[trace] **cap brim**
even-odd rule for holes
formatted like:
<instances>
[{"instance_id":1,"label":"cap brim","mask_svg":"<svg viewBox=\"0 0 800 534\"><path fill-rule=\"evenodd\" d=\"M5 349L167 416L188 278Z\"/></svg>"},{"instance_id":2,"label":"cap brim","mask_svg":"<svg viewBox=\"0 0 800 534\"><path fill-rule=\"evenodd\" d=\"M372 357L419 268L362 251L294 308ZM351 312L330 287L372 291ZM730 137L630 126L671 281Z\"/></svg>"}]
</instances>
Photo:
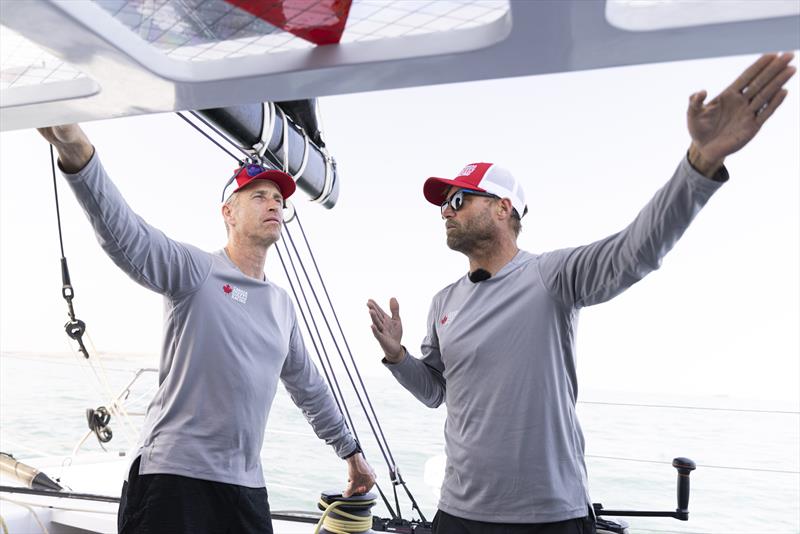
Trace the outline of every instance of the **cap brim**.
<instances>
[{"instance_id":1,"label":"cap brim","mask_svg":"<svg viewBox=\"0 0 800 534\"><path fill-rule=\"evenodd\" d=\"M423 188L423 193L426 199L431 203L439 207L446 198L446 191L451 187L462 188L485 192L485 190L471 183L454 179L448 179L436 177L430 177L425 182Z\"/></svg>"},{"instance_id":2,"label":"cap brim","mask_svg":"<svg viewBox=\"0 0 800 534\"><path fill-rule=\"evenodd\" d=\"M271 181L277 185L284 199L288 198L296 191L296 184L290 175L282 171L271 169L269 169L253 177L246 183L236 188L234 192L238 191L257 180L266 180Z\"/></svg>"}]
</instances>

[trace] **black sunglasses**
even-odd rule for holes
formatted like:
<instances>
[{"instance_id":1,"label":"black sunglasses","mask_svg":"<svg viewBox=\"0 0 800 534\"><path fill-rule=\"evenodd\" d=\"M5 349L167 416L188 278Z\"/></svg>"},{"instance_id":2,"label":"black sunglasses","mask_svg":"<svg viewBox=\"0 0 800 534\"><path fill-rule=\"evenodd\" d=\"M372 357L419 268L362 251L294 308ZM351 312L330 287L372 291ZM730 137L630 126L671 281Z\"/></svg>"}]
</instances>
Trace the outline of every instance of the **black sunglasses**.
<instances>
[{"instance_id":1,"label":"black sunglasses","mask_svg":"<svg viewBox=\"0 0 800 534\"><path fill-rule=\"evenodd\" d=\"M444 215L444 212L448 206L454 211L458 211L464 206L464 195L478 196L498 199L498 196L490 193L467 189L460 189L449 198L443 201L440 206L441 214Z\"/></svg>"}]
</instances>

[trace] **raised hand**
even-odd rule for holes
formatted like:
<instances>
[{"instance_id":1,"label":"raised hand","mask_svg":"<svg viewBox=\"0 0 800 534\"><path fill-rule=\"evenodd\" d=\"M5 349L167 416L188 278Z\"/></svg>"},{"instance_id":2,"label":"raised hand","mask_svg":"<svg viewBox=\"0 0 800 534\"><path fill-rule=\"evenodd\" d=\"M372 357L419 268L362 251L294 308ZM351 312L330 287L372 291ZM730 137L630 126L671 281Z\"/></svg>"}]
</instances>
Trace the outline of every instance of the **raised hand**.
<instances>
[{"instance_id":1,"label":"raised hand","mask_svg":"<svg viewBox=\"0 0 800 534\"><path fill-rule=\"evenodd\" d=\"M390 298L390 305L391 316L387 315L376 302L370 299L367 304L372 322L371 328L373 334L383 350L387 361L393 363L397 363L401 361L405 354L405 350L401 344L402 334L402 324L399 313L399 302L394 298Z\"/></svg>"},{"instance_id":2,"label":"raised hand","mask_svg":"<svg viewBox=\"0 0 800 534\"><path fill-rule=\"evenodd\" d=\"M41 128L37 129L42 136L58 151L60 164L63 170L68 173L75 173L84 167L90 160L94 152L94 148L86 135L77 124L65 125Z\"/></svg>"},{"instance_id":3,"label":"raised hand","mask_svg":"<svg viewBox=\"0 0 800 534\"><path fill-rule=\"evenodd\" d=\"M342 495L347 498L355 494L365 494L375 485L376 477L374 470L366 461L360 452L347 459L348 467L348 483L346 488Z\"/></svg>"},{"instance_id":4,"label":"raised hand","mask_svg":"<svg viewBox=\"0 0 800 534\"><path fill-rule=\"evenodd\" d=\"M690 96L687 114L688 128L693 141L688 156L693 165L709 177L722 163L727 156L741 149L752 139L785 98L787 90L782 88L797 70L788 64L795 57L791 53L763 55L737 78L729 87L708 103L703 104L707 94L704 89Z\"/></svg>"}]
</instances>

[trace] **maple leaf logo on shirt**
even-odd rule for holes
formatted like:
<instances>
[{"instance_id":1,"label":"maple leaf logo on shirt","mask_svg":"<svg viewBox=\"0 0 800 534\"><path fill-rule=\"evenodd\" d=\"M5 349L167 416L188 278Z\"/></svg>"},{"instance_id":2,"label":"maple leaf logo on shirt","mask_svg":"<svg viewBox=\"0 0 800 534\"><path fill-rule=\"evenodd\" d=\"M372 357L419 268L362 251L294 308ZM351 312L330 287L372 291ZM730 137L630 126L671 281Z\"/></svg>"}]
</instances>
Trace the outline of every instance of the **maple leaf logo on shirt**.
<instances>
[{"instance_id":1,"label":"maple leaf logo on shirt","mask_svg":"<svg viewBox=\"0 0 800 534\"><path fill-rule=\"evenodd\" d=\"M223 291L227 294L231 293L233 290L232 286L228 284L225 284L223 287Z\"/></svg>"}]
</instances>

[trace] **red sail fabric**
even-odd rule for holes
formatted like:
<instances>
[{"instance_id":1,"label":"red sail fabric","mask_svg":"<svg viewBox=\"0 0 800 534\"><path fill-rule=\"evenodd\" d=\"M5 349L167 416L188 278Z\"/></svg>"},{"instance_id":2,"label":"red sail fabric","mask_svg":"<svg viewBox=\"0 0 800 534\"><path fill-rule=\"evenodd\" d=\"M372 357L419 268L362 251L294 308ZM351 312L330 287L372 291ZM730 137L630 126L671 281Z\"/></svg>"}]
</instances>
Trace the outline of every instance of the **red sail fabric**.
<instances>
[{"instance_id":1,"label":"red sail fabric","mask_svg":"<svg viewBox=\"0 0 800 534\"><path fill-rule=\"evenodd\" d=\"M225 0L225 1L294 35L318 45L334 44L340 41L350 9L352 0Z\"/></svg>"}]
</instances>

